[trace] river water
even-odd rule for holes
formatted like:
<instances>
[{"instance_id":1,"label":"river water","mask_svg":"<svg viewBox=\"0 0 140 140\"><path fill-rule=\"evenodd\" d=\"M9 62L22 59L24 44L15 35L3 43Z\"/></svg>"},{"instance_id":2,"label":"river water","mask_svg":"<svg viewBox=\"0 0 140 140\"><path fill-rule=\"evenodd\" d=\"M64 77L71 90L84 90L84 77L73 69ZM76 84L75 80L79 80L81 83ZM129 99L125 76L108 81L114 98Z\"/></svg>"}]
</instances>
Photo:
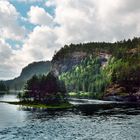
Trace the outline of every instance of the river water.
<instances>
[{"instance_id":1,"label":"river water","mask_svg":"<svg viewBox=\"0 0 140 140\"><path fill-rule=\"evenodd\" d=\"M5 103L0 103L0 140L140 140L140 107L120 108L119 107L108 109L102 109L96 110L91 107L90 111L86 109L75 109L59 111L53 111L37 109L26 108L21 106L7 104ZM17 100L15 95L6 95L0 97L0 100L13 101Z\"/></svg>"}]
</instances>

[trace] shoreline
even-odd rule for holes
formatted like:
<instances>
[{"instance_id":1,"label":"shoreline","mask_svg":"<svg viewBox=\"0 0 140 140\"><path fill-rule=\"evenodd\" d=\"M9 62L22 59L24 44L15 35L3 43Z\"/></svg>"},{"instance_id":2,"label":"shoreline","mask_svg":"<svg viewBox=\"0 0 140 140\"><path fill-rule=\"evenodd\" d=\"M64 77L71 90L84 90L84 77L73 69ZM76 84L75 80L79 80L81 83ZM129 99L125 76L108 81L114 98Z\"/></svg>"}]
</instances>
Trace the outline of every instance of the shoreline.
<instances>
[{"instance_id":1,"label":"shoreline","mask_svg":"<svg viewBox=\"0 0 140 140\"><path fill-rule=\"evenodd\" d=\"M14 101L0 101L0 103L5 103L15 105L20 105L30 107L36 108L51 109L69 109L74 107L75 106L67 102L58 104L47 105L42 103L28 102Z\"/></svg>"},{"instance_id":2,"label":"shoreline","mask_svg":"<svg viewBox=\"0 0 140 140\"><path fill-rule=\"evenodd\" d=\"M57 104L45 104L37 102L33 102L21 101L0 101L0 103L5 103L13 105L17 105L25 107L37 108L44 109L56 110L59 109L57 110L66 109L71 109L76 107L77 108L81 107L83 108L87 108L89 106L95 109L95 108L99 109L97 108L107 108L122 107L126 106L127 107L136 107L140 106L140 102L120 102L112 101L96 100L89 100L89 102L85 102L86 99L77 99L73 100L74 101L78 101L77 102L76 104L72 103L73 102L71 101L69 102L65 102Z\"/></svg>"}]
</instances>

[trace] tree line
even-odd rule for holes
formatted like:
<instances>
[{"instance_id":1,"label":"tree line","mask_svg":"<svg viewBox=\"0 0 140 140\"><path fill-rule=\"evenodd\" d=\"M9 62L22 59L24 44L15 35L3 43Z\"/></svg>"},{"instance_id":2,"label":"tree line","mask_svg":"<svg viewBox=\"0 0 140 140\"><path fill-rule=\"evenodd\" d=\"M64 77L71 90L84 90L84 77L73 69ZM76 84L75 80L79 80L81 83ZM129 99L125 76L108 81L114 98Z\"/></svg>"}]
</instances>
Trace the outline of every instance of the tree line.
<instances>
[{"instance_id":1,"label":"tree line","mask_svg":"<svg viewBox=\"0 0 140 140\"><path fill-rule=\"evenodd\" d=\"M0 92L3 93L10 91L9 90L9 89L2 80L1 82L0 80Z\"/></svg>"},{"instance_id":2,"label":"tree line","mask_svg":"<svg viewBox=\"0 0 140 140\"><path fill-rule=\"evenodd\" d=\"M108 91L109 88L113 90L109 91L109 92L114 93L116 89L114 89L115 85L119 85L118 86L122 95L124 93L131 94L135 93L139 90L140 84L140 40L139 38L135 38L131 40L130 39L118 42L112 43L99 42L93 43L78 44L76 45L72 44L68 46L69 45L67 45L58 52L54 57L54 61L57 60L62 59L68 55L75 51L83 51L88 53L88 57L83 60L80 65L75 66L73 69L60 75L60 79L65 81L66 87L69 93L70 92L76 92L78 96L79 95L84 95L83 92L87 93L85 95L91 98L100 98L105 95ZM107 54L111 56L106 66L103 69L99 56L102 53Z\"/></svg>"},{"instance_id":3,"label":"tree line","mask_svg":"<svg viewBox=\"0 0 140 140\"><path fill-rule=\"evenodd\" d=\"M66 91L64 82L59 80L51 71L46 77L45 75L39 76L35 75L30 79L27 82L24 89L25 89L25 92L17 96L23 101L31 101L45 103L49 104L50 103L58 103L66 100Z\"/></svg>"}]
</instances>

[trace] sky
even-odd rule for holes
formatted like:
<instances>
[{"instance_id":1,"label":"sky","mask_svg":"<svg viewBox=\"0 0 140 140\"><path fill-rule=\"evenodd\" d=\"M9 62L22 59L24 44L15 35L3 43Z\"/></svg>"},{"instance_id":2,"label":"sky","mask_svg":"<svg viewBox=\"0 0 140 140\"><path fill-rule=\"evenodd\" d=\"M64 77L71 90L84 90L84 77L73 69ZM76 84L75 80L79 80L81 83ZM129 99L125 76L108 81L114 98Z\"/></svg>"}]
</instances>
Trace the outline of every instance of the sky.
<instances>
[{"instance_id":1,"label":"sky","mask_svg":"<svg viewBox=\"0 0 140 140\"><path fill-rule=\"evenodd\" d=\"M55 51L57 51L66 44L75 43L82 43L96 41L101 41L112 42L121 40L140 36L140 1L136 0L0 0L0 79L10 79L18 76L23 68L30 63L36 61L42 61L51 60L53 55Z\"/></svg>"}]
</instances>

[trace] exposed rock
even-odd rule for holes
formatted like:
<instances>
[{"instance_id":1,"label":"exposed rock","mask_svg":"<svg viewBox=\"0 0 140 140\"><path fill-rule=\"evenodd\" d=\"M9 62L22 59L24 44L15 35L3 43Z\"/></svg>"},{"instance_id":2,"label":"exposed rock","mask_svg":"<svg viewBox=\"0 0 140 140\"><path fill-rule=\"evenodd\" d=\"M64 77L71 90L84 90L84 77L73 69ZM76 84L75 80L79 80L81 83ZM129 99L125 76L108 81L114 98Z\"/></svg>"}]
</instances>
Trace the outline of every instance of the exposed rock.
<instances>
[{"instance_id":1,"label":"exposed rock","mask_svg":"<svg viewBox=\"0 0 140 140\"><path fill-rule=\"evenodd\" d=\"M101 64L103 68L108 64L108 61L111 56L110 54L104 53L99 53L99 56L101 60Z\"/></svg>"},{"instance_id":2,"label":"exposed rock","mask_svg":"<svg viewBox=\"0 0 140 140\"><path fill-rule=\"evenodd\" d=\"M70 70L76 65L80 64L83 59L87 57L87 53L83 52L74 52L71 54L67 54L67 57L63 58L65 59L60 59L56 61L52 61L52 71L57 75L61 74L62 72L66 72Z\"/></svg>"},{"instance_id":3,"label":"exposed rock","mask_svg":"<svg viewBox=\"0 0 140 140\"><path fill-rule=\"evenodd\" d=\"M64 72L66 72L70 70L75 66L80 64L82 60L83 60L90 55L85 52L79 51L81 52L77 51L76 51L70 54L67 54L67 56L65 58L57 60L58 61L52 61L52 70L57 76ZM99 57L101 61L101 64L103 68L107 65L108 61L111 56L112 55L110 55L106 53L101 53L97 54Z\"/></svg>"}]
</instances>

